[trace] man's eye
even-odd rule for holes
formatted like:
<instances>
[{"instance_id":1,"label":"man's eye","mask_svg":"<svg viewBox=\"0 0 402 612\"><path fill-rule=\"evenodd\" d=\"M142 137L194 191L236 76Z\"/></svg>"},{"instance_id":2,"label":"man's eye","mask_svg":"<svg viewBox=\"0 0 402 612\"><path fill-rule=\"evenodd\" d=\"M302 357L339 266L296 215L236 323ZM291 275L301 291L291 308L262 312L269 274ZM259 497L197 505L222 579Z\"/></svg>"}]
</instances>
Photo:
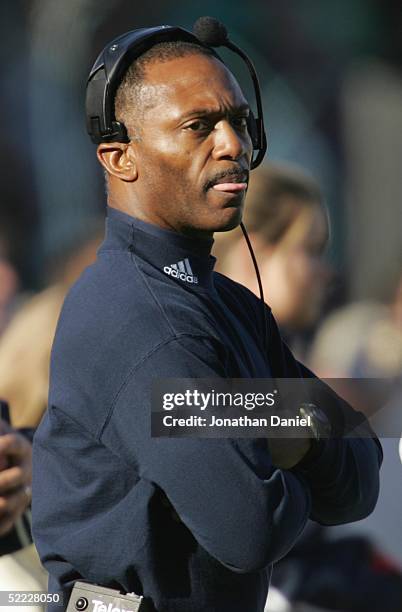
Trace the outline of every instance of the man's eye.
<instances>
[{"instance_id":1,"label":"man's eye","mask_svg":"<svg viewBox=\"0 0 402 612\"><path fill-rule=\"evenodd\" d=\"M186 130L187 129L194 131L201 131L209 129L209 125L207 121L201 120L197 120L186 126Z\"/></svg>"},{"instance_id":2,"label":"man's eye","mask_svg":"<svg viewBox=\"0 0 402 612\"><path fill-rule=\"evenodd\" d=\"M247 129L247 117L243 116L239 117L237 117L233 118L232 123L236 128L241 129Z\"/></svg>"}]
</instances>

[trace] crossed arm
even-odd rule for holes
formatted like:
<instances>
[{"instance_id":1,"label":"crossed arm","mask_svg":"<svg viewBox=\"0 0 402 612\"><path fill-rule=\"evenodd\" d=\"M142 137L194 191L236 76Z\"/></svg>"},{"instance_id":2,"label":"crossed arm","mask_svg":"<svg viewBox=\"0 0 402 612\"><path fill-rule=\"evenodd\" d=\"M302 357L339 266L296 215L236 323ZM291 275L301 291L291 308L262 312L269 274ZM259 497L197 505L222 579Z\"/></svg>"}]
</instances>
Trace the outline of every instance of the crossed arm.
<instances>
[{"instance_id":1,"label":"crossed arm","mask_svg":"<svg viewBox=\"0 0 402 612\"><path fill-rule=\"evenodd\" d=\"M140 543L143 537L138 524L130 518L135 509L140 512L147 497L161 492L198 543L214 558L233 571L244 573L258 570L277 560L289 551L309 518L324 524L336 524L361 519L373 510L378 494L378 474L382 455L375 438L349 439L340 437L325 443L318 454L307 456L291 469L282 469L276 465L264 439L231 439L151 438L150 433L151 391L154 378L209 378L224 377L225 373L216 351L207 338L199 338L183 335L159 346L136 365L117 394L106 419L99 427L97 434L86 432L80 424L80 409L71 404L69 393L65 395L66 405L51 405L35 437L36 464L34 518L36 544L49 571L64 585L77 574L105 584L112 579L124 585L127 580L128 564L135 564L139 560L119 556L111 566L101 561L110 554L107 541L99 535L114 529L116 549L124 548L129 537ZM133 483L121 497L112 495L110 487L124 485L123 476L133 478ZM350 419L355 415L353 410L331 395L331 409L339 408ZM113 476L112 461L121 461L123 471ZM48 490L57 492L50 505L43 502ZM284 354L284 360L294 368L300 367L292 356ZM89 557L82 542L98 544ZM72 528L80 531L80 539L73 538ZM116 519L121 527L116 532ZM60 523L65 527L61 534Z\"/></svg>"}]
</instances>

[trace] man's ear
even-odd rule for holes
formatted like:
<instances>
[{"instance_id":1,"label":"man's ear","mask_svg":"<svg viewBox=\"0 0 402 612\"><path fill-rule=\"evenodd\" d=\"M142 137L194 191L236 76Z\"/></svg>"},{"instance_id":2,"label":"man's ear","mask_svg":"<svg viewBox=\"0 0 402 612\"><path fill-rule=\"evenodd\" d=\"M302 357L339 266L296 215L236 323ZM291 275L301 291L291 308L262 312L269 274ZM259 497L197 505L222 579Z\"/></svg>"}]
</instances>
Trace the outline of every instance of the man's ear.
<instances>
[{"instance_id":1,"label":"man's ear","mask_svg":"<svg viewBox=\"0 0 402 612\"><path fill-rule=\"evenodd\" d=\"M136 180L138 176L137 167L134 151L130 143L110 142L112 143L102 143L98 145L97 152L98 159L101 164L108 173L126 182L132 182Z\"/></svg>"}]
</instances>

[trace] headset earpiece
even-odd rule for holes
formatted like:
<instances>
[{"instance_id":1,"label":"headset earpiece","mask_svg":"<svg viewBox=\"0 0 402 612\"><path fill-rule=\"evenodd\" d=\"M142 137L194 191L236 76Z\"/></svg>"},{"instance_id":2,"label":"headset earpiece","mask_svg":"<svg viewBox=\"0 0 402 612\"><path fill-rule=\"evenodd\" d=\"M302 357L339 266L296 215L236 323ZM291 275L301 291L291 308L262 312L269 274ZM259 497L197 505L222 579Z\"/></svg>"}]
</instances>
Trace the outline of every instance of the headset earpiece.
<instances>
[{"instance_id":1,"label":"headset earpiece","mask_svg":"<svg viewBox=\"0 0 402 612\"><path fill-rule=\"evenodd\" d=\"M259 149L260 147L260 140L255 117L252 111L250 110L249 116L247 118L247 126L248 130L252 143L254 149Z\"/></svg>"},{"instance_id":2,"label":"headset earpiece","mask_svg":"<svg viewBox=\"0 0 402 612\"><path fill-rule=\"evenodd\" d=\"M253 160L251 164L251 169L256 168L261 162L265 154L267 147L266 134L261 119L255 117L254 113L251 110L247 119L247 124L248 130L252 143L254 151L258 151L256 156Z\"/></svg>"}]
</instances>

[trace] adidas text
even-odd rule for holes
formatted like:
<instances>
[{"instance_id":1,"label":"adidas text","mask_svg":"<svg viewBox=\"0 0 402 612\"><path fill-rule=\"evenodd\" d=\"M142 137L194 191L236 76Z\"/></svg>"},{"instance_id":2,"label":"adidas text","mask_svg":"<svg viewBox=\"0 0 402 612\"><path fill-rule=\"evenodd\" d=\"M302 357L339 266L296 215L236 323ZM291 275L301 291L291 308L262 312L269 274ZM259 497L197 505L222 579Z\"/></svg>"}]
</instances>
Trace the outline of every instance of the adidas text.
<instances>
[{"instance_id":1,"label":"adidas text","mask_svg":"<svg viewBox=\"0 0 402 612\"><path fill-rule=\"evenodd\" d=\"M193 275L189 260L187 258L183 260L169 266L164 266L163 271L168 275L181 280L188 283L193 284L198 284L198 276Z\"/></svg>"}]
</instances>

